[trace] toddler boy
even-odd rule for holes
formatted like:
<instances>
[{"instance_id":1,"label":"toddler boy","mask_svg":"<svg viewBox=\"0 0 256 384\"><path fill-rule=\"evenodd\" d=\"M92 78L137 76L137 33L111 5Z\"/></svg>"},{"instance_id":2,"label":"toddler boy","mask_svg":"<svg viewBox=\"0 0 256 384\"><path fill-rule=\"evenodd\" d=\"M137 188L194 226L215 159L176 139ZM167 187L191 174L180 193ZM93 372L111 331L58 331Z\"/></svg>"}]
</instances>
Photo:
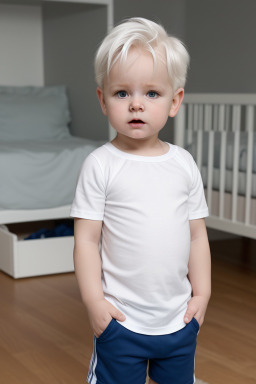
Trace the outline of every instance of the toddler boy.
<instances>
[{"instance_id":1,"label":"toddler boy","mask_svg":"<svg viewBox=\"0 0 256 384\"><path fill-rule=\"evenodd\" d=\"M168 118L176 115L182 102L189 56L179 39L168 36L165 30L154 22L140 18L132 18L113 29L99 47L95 61L96 80L98 84L97 93L102 110L116 132L115 139L98 148L87 157L82 167L70 216L75 217L75 237L74 260L76 274L83 302L86 306L94 335L94 348L87 379L90 384L145 384L147 365L151 384L194 384L194 359L197 334L203 322L211 291L210 276L210 253L204 219L208 214L201 177L193 158L186 150L159 140L158 135Z\"/></svg>"}]
</instances>

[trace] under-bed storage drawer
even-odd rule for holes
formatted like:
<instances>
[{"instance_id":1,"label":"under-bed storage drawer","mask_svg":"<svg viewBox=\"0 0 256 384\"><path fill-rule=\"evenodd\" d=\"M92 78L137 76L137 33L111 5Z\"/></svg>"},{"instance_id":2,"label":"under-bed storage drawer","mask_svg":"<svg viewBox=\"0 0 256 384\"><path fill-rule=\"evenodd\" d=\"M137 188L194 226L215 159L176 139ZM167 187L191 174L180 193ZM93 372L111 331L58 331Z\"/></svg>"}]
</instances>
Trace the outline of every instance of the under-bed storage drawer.
<instances>
[{"instance_id":1,"label":"under-bed storage drawer","mask_svg":"<svg viewBox=\"0 0 256 384\"><path fill-rule=\"evenodd\" d=\"M74 270L73 261L73 251L74 239L72 236L29 240L19 240L17 235L0 228L0 269L15 278L29 277L33 276L69 272Z\"/></svg>"}]
</instances>

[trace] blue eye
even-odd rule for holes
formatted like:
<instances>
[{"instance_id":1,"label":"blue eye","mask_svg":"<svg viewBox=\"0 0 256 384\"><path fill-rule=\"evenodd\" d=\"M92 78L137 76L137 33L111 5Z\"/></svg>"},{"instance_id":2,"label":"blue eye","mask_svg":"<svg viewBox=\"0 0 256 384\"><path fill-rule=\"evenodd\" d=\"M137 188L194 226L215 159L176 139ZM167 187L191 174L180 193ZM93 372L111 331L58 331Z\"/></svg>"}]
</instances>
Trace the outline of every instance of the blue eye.
<instances>
[{"instance_id":1,"label":"blue eye","mask_svg":"<svg viewBox=\"0 0 256 384\"><path fill-rule=\"evenodd\" d=\"M158 93L154 91L149 91L147 94L148 97L151 98L156 98L158 95Z\"/></svg>"},{"instance_id":2,"label":"blue eye","mask_svg":"<svg viewBox=\"0 0 256 384\"><path fill-rule=\"evenodd\" d=\"M126 91L120 90L122 91L118 91L117 94L119 98L126 98L128 94L127 93Z\"/></svg>"}]
</instances>

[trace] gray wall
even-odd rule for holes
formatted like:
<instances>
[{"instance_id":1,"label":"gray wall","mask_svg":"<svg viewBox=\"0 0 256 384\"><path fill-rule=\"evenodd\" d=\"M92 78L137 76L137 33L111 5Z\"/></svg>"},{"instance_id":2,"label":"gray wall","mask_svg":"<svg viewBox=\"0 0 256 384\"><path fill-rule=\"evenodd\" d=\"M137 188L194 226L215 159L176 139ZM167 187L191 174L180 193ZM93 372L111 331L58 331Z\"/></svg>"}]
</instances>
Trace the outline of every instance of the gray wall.
<instances>
[{"instance_id":1,"label":"gray wall","mask_svg":"<svg viewBox=\"0 0 256 384\"><path fill-rule=\"evenodd\" d=\"M182 39L188 48L191 58L191 63L188 75L188 80L185 92L256 92L256 50L254 49L256 40L256 0L128 0L114 0L114 6L115 24L128 17L137 16L145 17L161 23L166 28L168 32ZM67 84L70 93L71 107L73 114L72 133L79 136L97 139L108 139L107 119L102 115L95 93L96 87L93 70L93 58L98 45L107 32L105 7L63 4L54 3L44 5L44 39L45 73L46 84ZM160 135L163 140L172 141L173 137L173 125L170 118Z\"/></svg>"},{"instance_id":2,"label":"gray wall","mask_svg":"<svg viewBox=\"0 0 256 384\"><path fill-rule=\"evenodd\" d=\"M191 55L191 63L188 80L186 88L187 92L210 92L251 93L256 92L256 20L256 0L186 0L185 19L186 31L185 40Z\"/></svg>"},{"instance_id":3,"label":"gray wall","mask_svg":"<svg viewBox=\"0 0 256 384\"><path fill-rule=\"evenodd\" d=\"M182 39L185 37L185 10L186 0L127 0L114 0L114 13L115 24L126 18L131 17L143 17L148 18L154 21L159 22L166 28L168 32Z\"/></svg>"},{"instance_id":4,"label":"gray wall","mask_svg":"<svg viewBox=\"0 0 256 384\"><path fill-rule=\"evenodd\" d=\"M96 94L96 85L94 79L93 61L96 48L99 43L105 35L107 30L106 13L106 7L101 6L74 4L46 3L43 7L44 57L45 81L45 85L63 84L67 85L68 89L72 118L71 131L73 135L94 139L108 139L108 124L101 112Z\"/></svg>"},{"instance_id":5,"label":"gray wall","mask_svg":"<svg viewBox=\"0 0 256 384\"><path fill-rule=\"evenodd\" d=\"M126 17L135 16L147 17L156 21L160 21L169 32L179 37L185 42L191 57L191 61L186 88L186 92L232 92L251 93L256 92L256 20L256 0L250 0L151 0L132 1L122 0L115 0L115 21L117 22Z\"/></svg>"}]
</instances>

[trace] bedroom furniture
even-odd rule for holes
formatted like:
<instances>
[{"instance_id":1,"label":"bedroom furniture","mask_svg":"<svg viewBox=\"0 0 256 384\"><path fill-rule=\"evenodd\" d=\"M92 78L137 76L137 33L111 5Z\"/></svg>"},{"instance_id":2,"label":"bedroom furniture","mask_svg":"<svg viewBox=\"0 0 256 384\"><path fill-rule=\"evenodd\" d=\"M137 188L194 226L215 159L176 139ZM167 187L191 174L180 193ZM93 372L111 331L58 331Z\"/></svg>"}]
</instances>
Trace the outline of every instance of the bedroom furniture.
<instances>
[{"instance_id":1,"label":"bedroom furniture","mask_svg":"<svg viewBox=\"0 0 256 384\"><path fill-rule=\"evenodd\" d=\"M210 215L206 220L206 225L211 228L250 238L256 239L256 132L255 116L256 94L186 94L183 103L174 123L174 143L187 149L193 156L201 172Z\"/></svg>"},{"instance_id":2,"label":"bedroom furniture","mask_svg":"<svg viewBox=\"0 0 256 384\"><path fill-rule=\"evenodd\" d=\"M65 272L73 270L72 252L73 246L73 236L28 240L23 240L29 233L25 232L23 236L18 235L15 230L8 230L7 224L22 222L22 228L25 222L32 221L36 227L36 221L63 218L69 216L70 203L73 199L77 178L83 161L87 155L105 142L74 137L69 133L68 126L71 119L65 86L37 87L30 86L20 87L0 87L0 224L4 224L0 230L0 268L14 277L24 277L43 274ZM35 231L31 225L30 230Z\"/></svg>"},{"instance_id":3,"label":"bedroom furniture","mask_svg":"<svg viewBox=\"0 0 256 384\"><path fill-rule=\"evenodd\" d=\"M44 116L40 104L36 102L34 107L37 111L33 119L38 121L36 125L24 124L19 137L18 124L13 128L10 123L5 121L6 129L0 129L0 136L1 156L6 155L2 160L0 168L5 168L4 174L6 182L1 184L4 191L2 202L0 197L0 269L15 278L73 271L73 237L50 238L25 241L19 234L20 230L8 231L8 224L12 227L14 223L38 222L68 218L71 204L70 191L68 197L64 192L61 200L56 197L62 195L60 181L68 174L73 174L73 180L71 184L75 186L77 176L83 159L96 147L103 144L110 133L106 133L105 127L101 138L97 137L93 138L92 124L93 116L90 122L90 111L92 116L97 109L91 100L86 100L84 96L88 91L83 83L95 88L92 70L81 66L79 73L70 66L70 62L76 64L80 62L79 50L76 46L71 61L67 61L70 54L68 47L72 47L79 39L80 49L84 48L89 65L91 64L92 50L95 50L95 36L99 36L99 31L103 31L101 38L113 25L113 0L14 0L8 1L0 0L0 4L4 3L22 5L38 5L42 7L44 48L44 72L45 84L49 89L57 84L63 84L67 85L72 117L71 127L80 127L80 131L91 132L90 139L80 139L70 135L66 127L70 125L70 116L64 113L58 118L63 118L61 136L56 130L57 140L51 138L57 125L45 126L44 117L57 117L50 110L50 103L46 104L50 114ZM11 175L8 182L8 173L11 167L7 165L16 163L20 168L20 175L16 168L15 180L24 175L37 164L39 168L44 164L44 182L38 179L37 186L38 200L33 193L25 202L26 193L19 193L19 187L11 183ZM60 190L55 194L55 204L47 193L47 185L55 180ZM79 25L72 31L75 42L70 39L68 26L74 25L74 17L79 18ZM31 179L27 173L24 185L29 182L34 189L33 181L36 174L30 173ZM106 18L105 24L97 25L104 14ZM53 168L62 170L54 176ZM8 207L8 198L14 198L16 192L17 199L12 199ZM37 132L45 136L38 140ZM47 181L47 172L52 175ZM88 127L84 126L86 121L89 120ZM5 104L7 112L10 105ZM20 105L15 103L18 111ZM6 181L10 188L8 193ZM41 114L42 120L36 117ZM83 14L85 22L80 18ZM39 155L45 158L41 161ZM26 114L22 113L25 121ZM65 96L62 101L65 105ZM20 162L23 157L24 163ZM46 197L43 205L44 195ZM90 28L90 32L85 29Z\"/></svg>"}]
</instances>

